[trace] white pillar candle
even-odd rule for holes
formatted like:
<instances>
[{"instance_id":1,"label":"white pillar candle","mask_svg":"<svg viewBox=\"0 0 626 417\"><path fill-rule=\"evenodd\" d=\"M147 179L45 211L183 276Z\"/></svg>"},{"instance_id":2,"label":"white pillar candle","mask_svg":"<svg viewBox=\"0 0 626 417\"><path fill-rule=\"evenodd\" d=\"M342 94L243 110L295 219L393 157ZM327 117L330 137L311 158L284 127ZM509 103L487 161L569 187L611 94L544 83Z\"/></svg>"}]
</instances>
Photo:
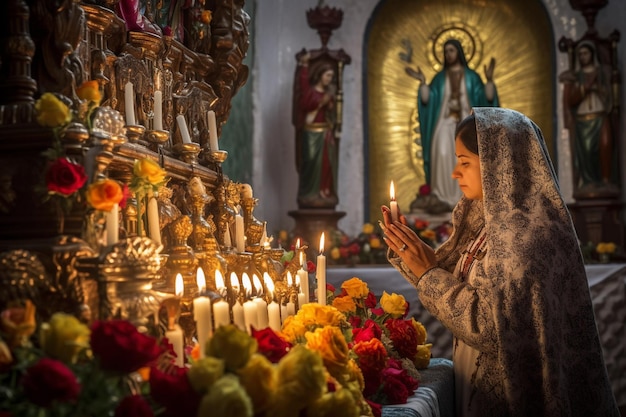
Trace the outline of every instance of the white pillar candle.
<instances>
[{"instance_id":1,"label":"white pillar candle","mask_svg":"<svg viewBox=\"0 0 626 417\"><path fill-rule=\"evenodd\" d=\"M264 272L263 278L265 286L267 290L268 294L268 298L270 302L268 306L267 305L269 326L272 330L276 331L280 331L281 327L280 310L278 304L274 300L274 284L271 278L267 272Z\"/></svg>"},{"instance_id":2,"label":"white pillar candle","mask_svg":"<svg viewBox=\"0 0 626 417\"><path fill-rule=\"evenodd\" d=\"M239 299L240 287L238 278L235 272L231 272L230 279L231 283L231 287L235 301L232 307L233 324L234 324L242 330L244 331L246 330L244 313L242 304L237 300Z\"/></svg>"},{"instance_id":3,"label":"white pillar candle","mask_svg":"<svg viewBox=\"0 0 626 417\"><path fill-rule=\"evenodd\" d=\"M112 209L106 215L106 231L107 245L112 245L117 243L119 239L119 207L118 203L115 203Z\"/></svg>"},{"instance_id":4,"label":"white pillar candle","mask_svg":"<svg viewBox=\"0 0 626 417\"><path fill-rule=\"evenodd\" d=\"M182 140L184 144L189 144L192 142L184 115L180 114L176 117L177 124L181 133Z\"/></svg>"},{"instance_id":5,"label":"white pillar candle","mask_svg":"<svg viewBox=\"0 0 626 417\"><path fill-rule=\"evenodd\" d=\"M176 366L180 367L184 367L184 347L183 334L182 330L178 324L176 324L173 329L170 329L165 332L165 336L172 345L176 356L175 362Z\"/></svg>"},{"instance_id":6,"label":"white pillar candle","mask_svg":"<svg viewBox=\"0 0 626 417\"><path fill-rule=\"evenodd\" d=\"M245 271L242 275L242 285L244 289L245 293L245 300L243 306L245 328L249 335L251 333L251 329L259 330L257 307L256 303L250 299L250 297L252 290L252 284L248 274Z\"/></svg>"},{"instance_id":7,"label":"white pillar candle","mask_svg":"<svg viewBox=\"0 0 626 417\"><path fill-rule=\"evenodd\" d=\"M291 301L291 297L290 296L286 305L287 311L287 316L295 315L295 303ZM287 281L289 293L290 294L293 289L294 285L294 281L292 275L290 271L287 271Z\"/></svg>"},{"instance_id":8,"label":"white pillar candle","mask_svg":"<svg viewBox=\"0 0 626 417\"><path fill-rule=\"evenodd\" d=\"M134 92L134 88L132 82L128 81L125 85L124 93L125 101L125 108L126 124L130 126L136 124L135 115L134 103L135 99Z\"/></svg>"},{"instance_id":9,"label":"white pillar candle","mask_svg":"<svg viewBox=\"0 0 626 417\"><path fill-rule=\"evenodd\" d=\"M296 285L299 289L297 296L298 303L297 306L296 312L300 309L301 309L304 304L306 304L305 297L305 295L302 290L301 282L299 274L297 274L295 279L295 283Z\"/></svg>"},{"instance_id":10,"label":"white pillar candle","mask_svg":"<svg viewBox=\"0 0 626 417\"><path fill-rule=\"evenodd\" d=\"M209 132L209 141L210 139L209 145L211 151L217 151L219 150L217 130L216 119L214 110L209 110L207 116L208 120Z\"/></svg>"},{"instance_id":11,"label":"white pillar candle","mask_svg":"<svg viewBox=\"0 0 626 417\"><path fill-rule=\"evenodd\" d=\"M161 243L161 238L158 207L157 199L153 194L148 200L147 210L148 228L149 237L154 241L160 245Z\"/></svg>"},{"instance_id":12,"label":"white pillar candle","mask_svg":"<svg viewBox=\"0 0 626 417\"><path fill-rule=\"evenodd\" d=\"M258 276L254 273L252 280L254 286L256 290L257 297L255 297L253 301L257 304L257 318L258 330L261 330L267 328L269 324L269 319L268 315L267 302L263 298L263 288L260 280Z\"/></svg>"},{"instance_id":13,"label":"white pillar candle","mask_svg":"<svg viewBox=\"0 0 626 417\"><path fill-rule=\"evenodd\" d=\"M306 303L310 302L309 283L309 276L308 272L305 268L303 261L303 251L300 254L301 262L301 268L297 272L297 276L300 282L300 288L305 297Z\"/></svg>"},{"instance_id":14,"label":"white pillar candle","mask_svg":"<svg viewBox=\"0 0 626 417\"><path fill-rule=\"evenodd\" d=\"M215 323L214 322L215 329L221 326L230 324L230 308L228 303L223 299L221 299L213 304L213 315ZM223 298L226 294L226 289L223 277L220 271L216 269L215 274L215 278L216 290Z\"/></svg>"},{"instance_id":15,"label":"white pillar candle","mask_svg":"<svg viewBox=\"0 0 626 417\"><path fill-rule=\"evenodd\" d=\"M280 305L280 309L281 323L284 323L287 318L289 315L288 309L286 304L283 304L281 301Z\"/></svg>"},{"instance_id":16,"label":"white pillar candle","mask_svg":"<svg viewBox=\"0 0 626 417\"><path fill-rule=\"evenodd\" d=\"M391 181L390 186L390 205L391 217L392 221L397 221L398 219L398 205L395 196L395 192L394 185L393 181Z\"/></svg>"},{"instance_id":17,"label":"white pillar candle","mask_svg":"<svg viewBox=\"0 0 626 417\"><path fill-rule=\"evenodd\" d=\"M194 319L196 322L197 336L200 349L200 357L205 357L205 347L206 343L212 334L212 324L211 301L209 297L204 296L206 288L206 280L202 268L198 268L196 277L199 293L200 295L193 300L193 305Z\"/></svg>"},{"instance_id":18,"label":"white pillar candle","mask_svg":"<svg viewBox=\"0 0 626 417\"><path fill-rule=\"evenodd\" d=\"M153 126L155 130L163 130L162 117L162 91L156 90L154 93L154 122Z\"/></svg>"},{"instance_id":19,"label":"white pillar candle","mask_svg":"<svg viewBox=\"0 0 626 417\"><path fill-rule=\"evenodd\" d=\"M326 258L323 253L324 251L324 233L322 233L320 240L319 254L317 258L316 272L317 288L317 295L318 303L322 305L326 305Z\"/></svg>"},{"instance_id":20,"label":"white pillar candle","mask_svg":"<svg viewBox=\"0 0 626 417\"><path fill-rule=\"evenodd\" d=\"M240 252L245 252L245 235L244 220L242 215L238 212L235 217L236 246L237 252L242 253Z\"/></svg>"}]
</instances>

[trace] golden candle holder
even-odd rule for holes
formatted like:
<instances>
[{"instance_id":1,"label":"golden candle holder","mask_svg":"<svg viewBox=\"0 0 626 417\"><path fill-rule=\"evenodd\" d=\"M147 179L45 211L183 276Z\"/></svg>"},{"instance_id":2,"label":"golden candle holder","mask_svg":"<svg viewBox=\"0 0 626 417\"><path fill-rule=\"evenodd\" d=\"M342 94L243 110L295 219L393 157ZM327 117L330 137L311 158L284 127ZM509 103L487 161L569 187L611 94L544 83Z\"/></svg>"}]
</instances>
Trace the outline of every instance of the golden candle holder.
<instances>
[{"instance_id":1,"label":"golden candle holder","mask_svg":"<svg viewBox=\"0 0 626 417\"><path fill-rule=\"evenodd\" d=\"M144 126L140 125L126 125L126 129L128 140L132 143L140 143L144 136L146 129Z\"/></svg>"},{"instance_id":2,"label":"golden candle holder","mask_svg":"<svg viewBox=\"0 0 626 417\"><path fill-rule=\"evenodd\" d=\"M169 131L163 130L148 130L145 132L145 136L150 145L149 148L155 152L158 152L160 147L164 144L170 139L170 135Z\"/></svg>"},{"instance_id":3,"label":"golden candle holder","mask_svg":"<svg viewBox=\"0 0 626 417\"><path fill-rule=\"evenodd\" d=\"M206 153L207 162L213 163L221 165L227 158L228 156L228 152L224 150L211 150Z\"/></svg>"},{"instance_id":4,"label":"golden candle holder","mask_svg":"<svg viewBox=\"0 0 626 417\"><path fill-rule=\"evenodd\" d=\"M180 157L185 162L193 165L198 164L198 156L201 150L200 145L196 143L180 143L175 145L173 149L176 155Z\"/></svg>"}]
</instances>

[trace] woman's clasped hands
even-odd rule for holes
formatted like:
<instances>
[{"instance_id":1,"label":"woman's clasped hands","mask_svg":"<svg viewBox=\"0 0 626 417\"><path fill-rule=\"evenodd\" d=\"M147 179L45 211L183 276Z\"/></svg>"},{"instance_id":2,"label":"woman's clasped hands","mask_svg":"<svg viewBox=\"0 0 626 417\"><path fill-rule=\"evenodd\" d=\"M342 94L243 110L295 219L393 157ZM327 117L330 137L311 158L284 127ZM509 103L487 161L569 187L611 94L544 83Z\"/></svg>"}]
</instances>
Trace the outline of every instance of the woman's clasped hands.
<instances>
[{"instance_id":1,"label":"woman's clasped hands","mask_svg":"<svg viewBox=\"0 0 626 417\"><path fill-rule=\"evenodd\" d=\"M397 254L406 265L417 277L421 277L425 272L437 265L436 255L433 249L419 238L417 234L407 225L406 217L398 212L398 221L392 222L391 210L386 206L381 206L384 224L380 224L384 234L383 238L389 248Z\"/></svg>"}]
</instances>

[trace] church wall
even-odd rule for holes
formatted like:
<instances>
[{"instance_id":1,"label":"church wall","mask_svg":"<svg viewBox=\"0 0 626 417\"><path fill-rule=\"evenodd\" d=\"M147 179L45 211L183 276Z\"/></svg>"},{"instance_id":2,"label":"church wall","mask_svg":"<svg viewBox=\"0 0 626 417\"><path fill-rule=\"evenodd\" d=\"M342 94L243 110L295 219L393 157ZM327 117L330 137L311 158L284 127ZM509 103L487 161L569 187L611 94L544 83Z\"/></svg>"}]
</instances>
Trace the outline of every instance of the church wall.
<instances>
[{"instance_id":1,"label":"church wall","mask_svg":"<svg viewBox=\"0 0 626 417\"><path fill-rule=\"evenodd\" d=\"M252 68L254 121L253 145L254 149L252 183L256 194L261 200L257 209L257 217L268 221L268 234L280 229L292 230L293 222L286 212L297 209L297 179L294 155L294 130L291 120L293 78L296 64L295 55L302 48L315 49L321 46L318 34L306 24L306 11L317 6L319 1L262 0L256 3L254 26L255 61ZM344 69L344 103L343 128L340 147L338 211L346 211L346 215L339 223L339 228L351 235L357 234L366 218L365 202L366 194L365 187L367 162L364 158L363 84L364 70L364 41L368 23L380 0L335 0L326 2L327 6L341 8L344 13L342 26L333 33L328 44L329 49L344 49L353 59ZM555 43L563 36L578 40L586 30L586 24L581 14L571 8L568 0L541 0L551 18ZM606 36L626 22L626 2L612 0L597 16L596 27L601 36ZM571 169L569 150L559 133L557 145L559 175L562 191L567 201L572 201ZM560 85L557 92L557 133L563 130ZM567 68L566 54L559 53L555 58L557 75ZM626 39L619 43L619 64L623 73L626 51ZM620 132L626 132L626 121L622 116ZM623 104L626 91L623 84L621 95ZM621 151L621 166L625 166L624 155ZM624 184L626 178L622 172Z\"/></svg>"}]
</instances>

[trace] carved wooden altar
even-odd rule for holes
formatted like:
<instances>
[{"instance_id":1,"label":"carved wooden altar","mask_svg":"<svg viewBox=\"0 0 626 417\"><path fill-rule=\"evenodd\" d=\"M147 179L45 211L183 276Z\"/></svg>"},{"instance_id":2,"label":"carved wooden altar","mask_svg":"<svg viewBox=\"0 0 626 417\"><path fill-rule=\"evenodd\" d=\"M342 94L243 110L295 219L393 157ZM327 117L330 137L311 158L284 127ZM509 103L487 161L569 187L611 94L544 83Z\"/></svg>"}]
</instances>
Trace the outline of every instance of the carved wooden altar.
<instances>
[{"instance_id":1,"label":"carved wooden altar","mask_svg":"<svg viewBox=\"0 0 626 417\"><path fill-rule=\"evenodd\" d=\"M208 3L196 2L196 10L184 10L186 16L203 16L203 26L198 29L199 20L187 20L181 30L185 38L159 30L127 30L128 24L116 14L117 0L96 0L80 2L75 0L7 0L0 7L0 252L0 281L3 288L11 288L0 296L0 309L13 300L27 297L37 299L42 317L55 311L78 313L77 309L88 305L94 313L106 316L124 315L126 307L158 297L156 289L172 292L171 271L182 272L187 285L193 268L218 261L225 264L229 251L224 238L228 223L234 220L234 205L242 205L248 233L248 247L255 252L262 232L262 225L252 214L256 200L243 198L240 187L222 174L221 166L227 152L210 149L208 111L215 111L218 129L228 119L232 98L247 80L248 68L242 63L248 47L248 18L241 0L220 0ZM46 92L62 94L74 106L78 105L76 87L86 80L98 80L103 96L100 107L125 115L125 87L129 81L134 85L135 125L126 127L123 135L79 129L61 137L61 145L67 156L88 167L91 179L104 176L125 183L129 183L135 159L147 158L159 163L170 179L159 199L160 218L163 246L136 233L137 212L132 203L121 213L121 243L112 249L85 240L86 212L80 204L65 215L64 230L58 230L59 215L44 202L38 190L42 185L46 161L41 155L54 141L54 131L37 125L34 104ZM154 93L157 89L162 92L163 130L154 130ZM192 143L184 143L175 118L184 114ZM206 192L200 200L189 192L189 182L195 178ZM141 287L154 293L141 299L123 300L124 291L136 296ZM154 21L158 11L147 7L142 18ZM112 298L123 303L104 308ZM194 291L195 284L186 286L185 291Z\"/></svg>"}]
</instances>

